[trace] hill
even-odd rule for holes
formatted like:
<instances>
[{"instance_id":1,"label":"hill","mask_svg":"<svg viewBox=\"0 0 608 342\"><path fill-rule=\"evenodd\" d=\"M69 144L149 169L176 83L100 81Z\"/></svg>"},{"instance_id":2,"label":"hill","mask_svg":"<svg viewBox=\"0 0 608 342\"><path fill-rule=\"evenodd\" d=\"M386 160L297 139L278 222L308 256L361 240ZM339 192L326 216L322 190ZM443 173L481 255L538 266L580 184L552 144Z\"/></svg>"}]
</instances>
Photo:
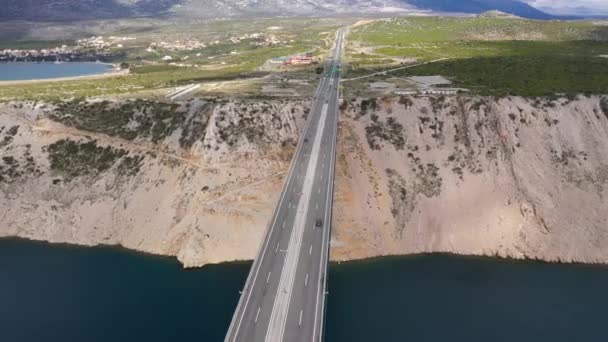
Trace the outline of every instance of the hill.
<instances>
[{"instance_id":1,"label":"hill","mask_svg":"<svg viewBox=\"0 0 608 342\"><path fill-rule=\"evenodd\" d=\"M552 19L554 17L525 3L518 0L407 0L408 3L417 7L442 12L455 12L479 14L487 11L496 10L522 17L532 19Z\"/></svg>"},{"instance_id":2,"label":"hill","mask_svg":"<svg viewBox=\"0 0 608 342\"><path fill-rule=\"evenodd\" d=\"M215 1L201 0L84 0L75 2L67 0L0 0L0 6L4 9L0 13L0 21L21 20L41 22L48 21L67 21L145 17L170 17L199 19L212 18L247 17L328 15L337 15L347 13L371 14L392 12L403 13L422 11L452 12L478 14L491 10L497 10L523 17L537 19L549 19L553 17L519 0L348 0L331 0L327 1L311 0L219 0Z\"/></svg>"},{"instance_id":3,"label":"hill","mask_svg":"<svg viewBox=\"0 0 608 342\"><path fill-rule=\"evenodd\" d=\"M487 11L482 13L478 15L478 17L483 18L502 18L515 19L522 18L515 15L496 10L490 10L492 11Z\"/></svg>"}]
</instances>

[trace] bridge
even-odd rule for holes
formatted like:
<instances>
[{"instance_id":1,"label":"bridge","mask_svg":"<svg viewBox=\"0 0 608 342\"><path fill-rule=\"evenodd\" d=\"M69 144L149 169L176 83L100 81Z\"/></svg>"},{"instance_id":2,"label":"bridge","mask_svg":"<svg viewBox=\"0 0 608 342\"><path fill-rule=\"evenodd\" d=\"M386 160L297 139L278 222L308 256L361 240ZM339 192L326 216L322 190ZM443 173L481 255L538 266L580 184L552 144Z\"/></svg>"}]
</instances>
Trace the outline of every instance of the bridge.
<instances>
[{"instance_id":1,"label":"bridge","mask_svg":"<svg viewBox=\"0 0 608 342\"><path fill-rule=\"evenodd\" d=\"M338 109L340 70L346 29L340 29L337 33L335 43L325 64L325 71L318 87L311 111L293 159L279 200L275 208L260 250L252 266L224 342L278 342L323 341L323 335L332 205L338 122Z\"/></svg>"}]
</instances>

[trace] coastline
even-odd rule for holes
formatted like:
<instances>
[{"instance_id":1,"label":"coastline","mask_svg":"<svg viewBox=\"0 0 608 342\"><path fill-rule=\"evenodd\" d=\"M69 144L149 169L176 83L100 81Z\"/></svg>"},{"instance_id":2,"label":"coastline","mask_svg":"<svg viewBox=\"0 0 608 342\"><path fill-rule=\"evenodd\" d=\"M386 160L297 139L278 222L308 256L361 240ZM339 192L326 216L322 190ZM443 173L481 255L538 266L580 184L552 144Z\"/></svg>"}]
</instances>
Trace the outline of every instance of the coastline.
<instances>
[{"instance_id":1,"label":"coastline","mask_svg":"<svg viewBox=\"0 0 608 342\"><path fill-rule=\"evenodd\" d=\"M388 259L409 258L413 258L431 255L443 255L476 259L490 259L502 262L513 263L539 263L559 265L573 265L608 268L608 263L600 260L555 259L549 258L541 258L528 256L504 255L496 253L470 253L458 251L436 251L414 252L406 252L398 254L386 254L351 256L347 257L337 256L333 253L330 245L330 257L329 261L330 265L338 265L344 263L369 263ZM0 242L3 240L19 240L45 244L51 247L98 248L116 248L135 253L144 256L148 256L169 258L180 264L184 270L199 269L209 266L228 264L249 263L254 261L252 259L232 258L234 259L217 260L198 265L193 265L185 263L176 255L129 247L122 244L83 244L76 242L52 241L14 235L8 236L0 236Z\"/></svg>"},{"instance_id":2,"label":"coastline","mask_svg":"<svg viewBox=\"0 0 608 342\"><path fill-rule=\"evenodd\" d=\"M0 80L0 87L5 86L23 85L34 84L49 82L60 82L69 81L86 80L101 79L111 77L124 76L129 75L129 69L121 70L119 69L118 65L110 63L85 62L89 63L101 64L113 67L105 73L79 76L62 77L52 78L35 79L27 80ZM19 63L18 61L13 63Z\"/></svg>"}]
</instances>

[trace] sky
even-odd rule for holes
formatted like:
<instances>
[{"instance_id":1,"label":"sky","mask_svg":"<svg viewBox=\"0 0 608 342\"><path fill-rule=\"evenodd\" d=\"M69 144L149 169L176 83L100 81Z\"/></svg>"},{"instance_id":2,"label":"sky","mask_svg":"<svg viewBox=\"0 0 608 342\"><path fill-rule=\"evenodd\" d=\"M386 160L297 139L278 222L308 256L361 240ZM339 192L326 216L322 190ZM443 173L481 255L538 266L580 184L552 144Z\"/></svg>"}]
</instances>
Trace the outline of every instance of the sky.
<instances>
[{"instance_id":1,"label":"sky","mask_svg":"<svg viewBox=\"0 0 608 342\"><path fill-rule=\"evenodd\" d=\"M595 14L608 15L608 0L522 0L533 6L550 13L555 14Z\"/></svg>"}]
</instances>

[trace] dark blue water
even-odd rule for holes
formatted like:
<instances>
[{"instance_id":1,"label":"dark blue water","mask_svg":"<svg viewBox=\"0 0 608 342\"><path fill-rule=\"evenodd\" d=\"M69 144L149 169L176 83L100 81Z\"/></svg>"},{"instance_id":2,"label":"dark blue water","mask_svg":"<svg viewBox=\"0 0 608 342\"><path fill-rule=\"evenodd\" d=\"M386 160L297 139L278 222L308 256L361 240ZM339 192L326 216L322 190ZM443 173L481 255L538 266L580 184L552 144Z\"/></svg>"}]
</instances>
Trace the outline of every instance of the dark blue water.
<instances>
[{"instance_id":1,"label":"dark blue water","mask_svg":"<svg viewBox=\"0 0 608 342\"><path fill-rule=\"evenodd\" d=\"M16 63L0 63L0 81L15 80L47 79L65 77L86 76L91 75L102 74L110 71L112 67L106 64L82 62L69 62L57 64L53 63L18 62Z\"/></svg>"},{"instance_id":2,"label":"dark blue water","mask_svg":"<svg viewBox=\"0 0 608 342\"><path fill-rule=\"evenodd\" d=\"M326 342L379 341L552 341L608 341L608 329L605 324L608 305L608 267L511 262L440 255L388 258L330 266ZM173 259L134 253L114 248L84 248L9 239L0 241L0 341L38 342L47 341L222 341L250 265L246 263L226 264L185 271Z\"/></svg>"}]
</instances>

